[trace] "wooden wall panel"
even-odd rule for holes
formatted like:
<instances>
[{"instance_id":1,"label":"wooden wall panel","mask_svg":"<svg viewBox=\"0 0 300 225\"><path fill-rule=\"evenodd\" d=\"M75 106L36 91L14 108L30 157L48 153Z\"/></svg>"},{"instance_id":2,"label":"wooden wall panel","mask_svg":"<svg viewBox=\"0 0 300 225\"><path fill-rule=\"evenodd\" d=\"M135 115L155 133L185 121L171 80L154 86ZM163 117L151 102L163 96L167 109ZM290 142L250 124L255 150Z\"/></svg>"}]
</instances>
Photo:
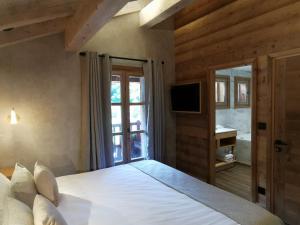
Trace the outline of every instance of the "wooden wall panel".
<instances>
[{"instance_id":1,"label":"wooden wall panel","mask_svg":"<svg viewBox=\"0 0 300 225\"><path fill-rule=\"evenodd\" d=\"M175 27L176 29L181 27L194 21L195 20L221 8L226 5L232 2L237 1L235 0L196 0L189 6L177 13L175 17Z\"/></svg>"},{"instance_id":2,"label":"wooden wall panel","mask_svg":"<svg viewBox=\"0 0 300 225\"><path fill-rule=\"evenodd\" d=\"M197 78L201 81L202 93L201 97L202 101L202 114L195 114L191 113L187 114L183 113L178 113L176 117L176 143L177 149L181 149L177 153L176 158L177 164L177 168L191 175L199 178L207 182L209 177L208 178L209 171L207 170L208 164L208 151L202 151L209 148L207 147L209 146L208 139L209 134L208 129L208 119L207 108L206 104L204 104L207 98L207 86L206 77L202 75L204 72L202 71Z\"/></svg>"},{"instance_id":3,"label":"wooden wall panel","mask_svg":"<svg viewBox=\"0 0 300 225\"><path fill-rule=\"evenodd\" d=\"M267 190L270 190L270 175L268 171L270 160L268 157L272 147L271 144L272 137L271 139L272 119L271 117L272 113L272 103L271 105L272 97L272 80L271 73L267 70L270 68L269 61L267 56L261 56L257 58L258 69L257 86L257 123L266 123L267 129L265 130L257 130L257 147L257 182L258 186L266 189ZM258 201L262 203L266 204L266 197L269 200L270 196L268 191L266 196L259 195Z\"/></svg>"},{"instance_id":4,"label":"wooden wall panel","mask_svg":"<svg viewBox=\"0 0 300 225\"><path fill-rule=\"evenodd\" d=\"M218 31L229 28L234 25L240 23L267 13L285 6L289 4L297 2L299 0L283 0L273 1L269 0L265 1L251 0L239 0L227 5L221 9L214 12L206 16L200 18L176 30L175 33L176 40L175 41L176 45L184 43Z\"/></svg>"},{"instance_id":5,"label":"wooden wall panel","mask_svg":"<svg viewBox=\"0 0 300 225\"><path fill-rule=\"evenodd\" d=\"M206 13L200 10L211 4L216 4L215 1L207 1L199 0L176 15L175 43L176 65L176 79L180 81L200 78L204 79L209 72L211 67L255 58L257 62L257 110L256 114L257 122L267 123L267 130L257 130L257 138L256 142L257 152L257 180L258 186L266 188L267 202L269 197L270 183L270 175L268 171L270 167L271 135L272 122L271 117L271 89L272 75L270 71L269 54L300 48L300 2L296 0L267 0L263 1L257 0L247 0L225 1L213 10ZM202 115L191 116L186 114L177 115L177 159L178 168L203 179L208 179L209 166L208 162L209 150L209 119L208 110ZM259 201L265 201L265 197L260 196Z\"/></svg>"},{"instance_id":6,"label":"wooden wall panel","mask_svg":"<svg viewBox=\"0 0 300 225\"><path fill-rule=\"evenodd\" d=\"M176 45L176 55L179 57L192 50L196 50L205 46L210 45L217 42L229 40L240 36L247 35L256 31L260 32L263 29L270 27L271 30L276 30L272 26L273 26L281 22L287 23L289 19L298 18L300 9L300 3L298 2L286 6L256 17L237 24L233 24L228 30L218 30L215 32L210 33L204 36L198 37L195 39L185 42L181 44ZM201 33L205 28L206 27L201 27ZM187 38L192 34L186 34ZM263 39L266 36L262 36Z\"/></svg>"},{"instance_id":7,"label":"wooden wall panel","mask_svg":"<svg viewBox=\"0 0 300 225\"><path fill-rule=\"evenodd\" d=\"M199 178L205 181L208 179L208 170L207 172L208 162L207 158L208 156L208 152L204 151L199 151L195 149L207 149L208 145L207 138L205 139L206 138L193 137L188 135L181 135L182 133L178 133L176 134L181 136L180 140L179 137L176 142L177 147L182 150L177 153L177 162L181 162L177 164L177 168L191 175Z\"/></svg>"}]
</instances>

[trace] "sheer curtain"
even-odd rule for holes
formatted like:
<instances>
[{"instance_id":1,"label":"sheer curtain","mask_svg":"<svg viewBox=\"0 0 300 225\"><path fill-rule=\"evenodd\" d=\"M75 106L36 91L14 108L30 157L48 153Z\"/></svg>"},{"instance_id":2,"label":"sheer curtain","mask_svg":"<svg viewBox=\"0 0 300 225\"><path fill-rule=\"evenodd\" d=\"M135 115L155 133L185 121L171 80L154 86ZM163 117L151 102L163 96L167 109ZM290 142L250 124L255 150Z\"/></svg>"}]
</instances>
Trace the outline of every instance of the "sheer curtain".
<instances>
[{"instance_id":1,"label":"sheer curtain","mask_svg":"<svg viewBox=\"0 0 300 225\"><path fill-rule=\"evenodd\" d=\"M164 89L165 85L164 80L164 65L159 61L154 61L148 60L148 63L144 64L143 68L145 77L145 99L146 109L145 109L147 141L148 145L147 146L148 154L147 158L156 160L162 162L166 161L165 160L165 100L164 96L165 91Z\"/></svg>"},{"instance_id":2,"label":"sheer curtain","mask_svg":"<svg viewBox=\"0 0 300 225\"><path fill-rule=\"evenodd\" d=\"M81 169L85 171L88 170L95 170L112 166L114 165L112 149L112 137L110 93L111 91L111 61L108 55L104 55L103 57L99 57L97 53L88 52L80 57L82 81L82 121L81 144L81 152L80 157Z\"/></svg>"}]
</instances>

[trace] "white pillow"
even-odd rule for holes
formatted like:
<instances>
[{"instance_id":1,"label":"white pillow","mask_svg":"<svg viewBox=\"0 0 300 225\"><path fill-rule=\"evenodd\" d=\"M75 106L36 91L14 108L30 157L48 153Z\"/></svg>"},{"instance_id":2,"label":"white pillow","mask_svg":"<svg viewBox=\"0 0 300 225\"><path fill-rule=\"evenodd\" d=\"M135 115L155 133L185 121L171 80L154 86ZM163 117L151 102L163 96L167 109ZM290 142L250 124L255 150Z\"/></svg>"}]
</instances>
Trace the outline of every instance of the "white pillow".
<instances>
[{"instance_id":1,"label":"white pillow","mask_svg":"<svg viewBox=\"0 0 300 225\"><path fill-rule=\"evenodd\" d=\"M37 195L35 199L33 208L34 222L35 225L67 225L66 221L64 219L60 213L52 203L47 199L41 195Z\"/></svg>"},{"instance_id":2,"label":"white pillow","mask_svg":"<svg viewBox=\"0 0 300 225\"><path fill-rule=\"evenodd\" d=\"M11 183L11 182L7 177L0 173L0 201L2 202L5 198L5 197L9 196L13 196L13 194L12 194L10 189Z\"/></svg>"},{"instance_id":3,"label":"white pillow","mask_svg":"<svg viewBox=\"0 0 300 225\"><path fill-rule=\"evenodd\" d=\"M18 200L10 197L7 197L5 203L5 208L3 216L3 225L34 225L33 220L33 213L31 209L25 204Z\"/></svg>"},{"instance_id":4,"label":"white pillow","mask_svg":"<svg viewBox=\"0 0 300 225\"><path fill-rule=\"evenodd\" d=\"M11 179L11 190L13 193L16 199L17 199L28 205L31 209L32 208L34 199L37 193L34 181L33 176L30 171L25 168L25 167L18 163L15 165L15 169Z\"/></svg>"},{"instance_id":5,"label":"white pillow","mask_svg":"<svg viewBox=\"0 0 300 225\"><path fill-rule=\"evenodd\" d=\"M3 212L5 203L5 199L9 196L12 196L12 194L10 190L10 186L11 184L9 179L2 174L0 172L0 224L2 224L3 216Z\"/></svg>"},{"instance_id":6,"label":"white pillow","mask_svg":"<svg viewBox=\"0 0 300 225\"><path fill-rule=\"evenodd\" d=\"M36 162L34 170L34 179L36 187L38 192L50 201L56 206L58 206L59 194L58 190L58 186L54 175L47 167L43 165L38 162Z\"/></svg>"}]
</instances>

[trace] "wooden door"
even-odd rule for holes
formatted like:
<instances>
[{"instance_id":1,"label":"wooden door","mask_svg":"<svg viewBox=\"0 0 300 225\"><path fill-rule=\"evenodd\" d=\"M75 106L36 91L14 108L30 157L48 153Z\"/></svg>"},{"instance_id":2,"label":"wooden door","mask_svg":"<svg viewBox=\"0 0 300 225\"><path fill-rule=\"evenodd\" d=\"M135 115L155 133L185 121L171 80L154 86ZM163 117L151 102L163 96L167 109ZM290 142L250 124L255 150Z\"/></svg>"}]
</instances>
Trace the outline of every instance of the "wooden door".
<instances>
[{"instance_id":1,"label":"wooden door","mask_svg":"<svg viewBox=\"0 0 300 225\"><path fill-rule=\"evenodd\" d=\"M274 145L274 175L273 179L274 183L274 212L284 220L287 224L292 225L300 224L300 56L292 56L294 57L283 58L275 60L274 87L274 133L273 137Z\"/></svg>"}]
</instances>

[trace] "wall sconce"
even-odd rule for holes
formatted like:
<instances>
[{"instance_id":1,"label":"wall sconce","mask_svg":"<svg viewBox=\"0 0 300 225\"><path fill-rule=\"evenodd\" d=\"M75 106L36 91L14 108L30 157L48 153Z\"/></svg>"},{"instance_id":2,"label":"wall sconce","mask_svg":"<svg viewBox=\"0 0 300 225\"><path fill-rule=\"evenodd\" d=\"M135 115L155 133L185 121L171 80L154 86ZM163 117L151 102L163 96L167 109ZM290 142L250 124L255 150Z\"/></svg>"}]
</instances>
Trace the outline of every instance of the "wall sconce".
<instances>
[{"instance_id":1,"label":"wall sconce","mask_svg":"<svg viewBox=\"0 0 300 225\"><path fill-rule=\"evenodd\" d=\"M16 113L14 109L15 108L12 108L9 118L10 124L14 125L18 124L18 123L20 119L18 115Z\"/></svg>"}]
</instances>

